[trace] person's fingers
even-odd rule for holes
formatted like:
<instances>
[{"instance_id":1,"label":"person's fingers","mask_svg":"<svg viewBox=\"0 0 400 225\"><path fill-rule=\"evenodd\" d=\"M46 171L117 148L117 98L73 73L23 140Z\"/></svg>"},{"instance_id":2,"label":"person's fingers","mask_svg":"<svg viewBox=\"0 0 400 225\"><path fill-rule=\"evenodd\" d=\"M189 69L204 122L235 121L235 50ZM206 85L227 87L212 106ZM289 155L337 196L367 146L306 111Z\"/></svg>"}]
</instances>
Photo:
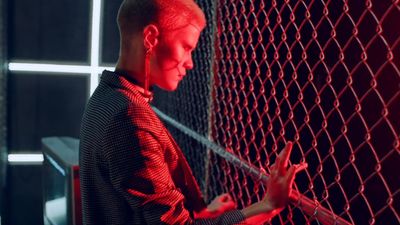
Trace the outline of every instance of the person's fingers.
<instances>
[{"instance_id":1,"label":"person's fingers","mask_svg":"<svg viewBox=\"0 0 400 225\"><path fill-rule=\"evenodd\" d=\"M287 180L291 188L292 183L293 184L295 177L296 174L301 171L307 168L308 166L308 164L306 163L302 163L300 164L296 164L289 168L289 169L287 173Z\"/></svg>"},{"instance_id":2,"label":"person's fingers","mask_svg":"<svg viewBox=\"0 0 400 225\"><path fill-rule=\"evenodd\" d=\"M276 162L276 164L280 172L284 172L286 169L288 165L289 160L292 149L293 143L289 141L286 145L285 147L280 153L277 158L278 162Z\"/></svg>"},{"instance_id":3,"label":"person's fingers","mask_svg":"<svg viewBox=\"0 0 400 225\"><path fill-rule=\"evenodd\" d=\"M294 181L295 176L296 172L295 174L296 168L299 166L296 164L294 165L293 165L289 168L287 173L286 176L289 189L290 188L291 188Z\"/></svg>"},{"instance_id":4,"label":"person's fingers","mask_svg":"<svg viewBox=\"0 0 400 225\"><path fill-rule=\"evenodd\" d=\"M225 194L220 195L220 199L222 202L226 202L230 200L231 199L229 194L227 193L223 193Z\"/></svg>"},{"instance_id":5,"label":"person's fingers","mask_svg":"<svg viewBox=\"0 0 400 225\"><path fill-rule=\"evenodd\" d=\"M230 198L229 194L224 194L224 196L222 196L221 200L222 202L226 202L230 200Z\"/></svg>"},{"instance_id":6,"label":"person's fingers","mask_svg":"<svg viewBox=\"0 0 400 225\"><path fill-rule=\"evenodd\" d=\"M235 202L232 200L229 201L224 204L225 205L225 209L230 210L236 209L236 202Z\"/></svg>"},{"instance_id":7,"label":"person's fingers","mask_svg":"<svg viewBox=\"0 0 400 225\"><path fill-rule=\"evenodd\" d=\"M304 170L308 167L308 163L304 162L300 164L296 171L296 173L300 172L300 171Z\"/></svg>"}]
</instances>

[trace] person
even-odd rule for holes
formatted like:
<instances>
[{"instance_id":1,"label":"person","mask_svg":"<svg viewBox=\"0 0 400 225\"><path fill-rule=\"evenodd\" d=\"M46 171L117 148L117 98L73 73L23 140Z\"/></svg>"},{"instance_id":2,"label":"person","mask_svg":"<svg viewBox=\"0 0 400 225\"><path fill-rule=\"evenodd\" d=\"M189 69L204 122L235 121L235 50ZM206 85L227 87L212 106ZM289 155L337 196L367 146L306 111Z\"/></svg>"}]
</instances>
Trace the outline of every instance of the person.
<instances>
[{"instance_id":1,"label":"person","mask_svg":"<svg viewBox=\"0 0 400 225\"><path fill-rule=\"evenodd\" d=\"M196 46L201 32L206 24L204 13L193 0L124 0L120 7L117 20L120 33L120 52L115 71L104 71L98 86L87 104L82 121L80 139L80 177L83 217L83 225L169 224L257 224L266 221L281 211L287 204L295 174L305 168L305 164L297 165L287 168L292 144L290 141L280 154L271 170L267 193L263 200L241 210L235 209L235 203L229 194L221 194L207 206L202 196L197 183L187 162L179 147L150 106L152 85L170 91L175 90L188 71L193 68L192 53Z\"/></svg>"}]
</instances>

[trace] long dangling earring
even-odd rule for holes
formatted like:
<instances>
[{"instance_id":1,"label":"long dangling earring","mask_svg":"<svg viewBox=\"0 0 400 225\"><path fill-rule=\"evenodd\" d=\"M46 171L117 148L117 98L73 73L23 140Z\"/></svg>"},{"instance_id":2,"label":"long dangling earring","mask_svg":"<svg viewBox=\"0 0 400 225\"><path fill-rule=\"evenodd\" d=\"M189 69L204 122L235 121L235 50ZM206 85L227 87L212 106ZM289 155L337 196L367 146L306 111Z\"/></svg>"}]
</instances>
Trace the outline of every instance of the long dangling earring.
<instances>
[{"instance_id":1,"label":"long dangling earring","mask_svg":"<svg viewBox=\"0 0 400 225\"><path fill-rule=\"evenodd\" d=\"M149 87L150 71L150 61L151 53L152 49L150 48L149 47L146 51L145 60L145 74L144 91L146 96L150 96L151 95L149 91Z\"/></svg>"}]
</instances>

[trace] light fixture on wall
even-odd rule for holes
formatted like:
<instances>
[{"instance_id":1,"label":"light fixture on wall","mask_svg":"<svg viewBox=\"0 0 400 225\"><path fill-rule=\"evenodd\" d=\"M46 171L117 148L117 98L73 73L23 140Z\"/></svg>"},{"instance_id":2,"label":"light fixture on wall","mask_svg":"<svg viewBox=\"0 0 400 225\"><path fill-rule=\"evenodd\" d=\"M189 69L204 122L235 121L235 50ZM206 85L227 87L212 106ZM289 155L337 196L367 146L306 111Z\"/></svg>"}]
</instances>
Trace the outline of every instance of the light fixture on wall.
<instances>
[{"instance_id":1,"label":"light fixture on wall","mask_svg":"<svg viewBox=\"0 0 400 225\"><path fill-rule=\"evenodd\" d=\"M8 162L10 165L21 164L25 164L23 165L30 164L41 164L43 161L43 155L41 154L8 154Z\"/></svg>"},{"instance_id":2,"label":"light fixture on wall","mask_svg":"<svg viewBox=\"0 0 400 225\"><path fill-rule=\"evenodd\" d=\"M56 64L48 63L32 63L12 61L8 64L8 70L14 72L28 72L26 73L34 72L62 74L76 74L80 75L85 74L90 74L90 83L89 85L90 95L93 93L99 82L99 75L104 69L113 70L112 67L99 67L100 41L101 17L103 0L92 0L92 6L91 10L92 14L91 23L91 36L90 59L90 65L86 66L78 65ZM43 154L8 154L8 160L9 164L41 164L43 161Z\"/></svg>"}]
</instances>

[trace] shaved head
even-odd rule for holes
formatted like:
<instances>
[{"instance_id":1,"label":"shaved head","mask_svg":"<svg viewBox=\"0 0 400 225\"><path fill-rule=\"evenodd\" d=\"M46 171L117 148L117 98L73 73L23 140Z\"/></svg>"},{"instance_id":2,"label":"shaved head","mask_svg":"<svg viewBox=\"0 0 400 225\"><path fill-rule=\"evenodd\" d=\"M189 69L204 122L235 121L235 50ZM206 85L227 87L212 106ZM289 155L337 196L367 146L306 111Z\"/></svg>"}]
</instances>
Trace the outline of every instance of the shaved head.
<instances>
[{"instance_id":1,"label":"shaved head","mask_svg":"<svg viewBox=\"0 0 400 225\"><path fill-rule=\"evenodd\" d=\"M118 25L120 31L121 37L127 37L142 32L145 27L150 24L157 25L161 32L165 31L178 29L191 24L199 28L200 30L204 28L206 22L204 14L197 4L192 0L124 0L119 10L117 19Z\"/></svg>"},{"instance_id":2,"label":"shaved head","mask_svg":"<svg viewBox=\"0 0 400 225\"><path fill-rule=\"evenodd\" d=\"M175 90L179 83L186 74L186 71L193 68L192 52L195 48L198 42L200 35L206 24L206 20L203 12L193 0L124 0L120 7L118 15L118 25L120 32L120 51L118 61L116 68L128 74L143 85L145 89L150 85L155 85L166 90Z\"/></svg>"}]
</instances>

